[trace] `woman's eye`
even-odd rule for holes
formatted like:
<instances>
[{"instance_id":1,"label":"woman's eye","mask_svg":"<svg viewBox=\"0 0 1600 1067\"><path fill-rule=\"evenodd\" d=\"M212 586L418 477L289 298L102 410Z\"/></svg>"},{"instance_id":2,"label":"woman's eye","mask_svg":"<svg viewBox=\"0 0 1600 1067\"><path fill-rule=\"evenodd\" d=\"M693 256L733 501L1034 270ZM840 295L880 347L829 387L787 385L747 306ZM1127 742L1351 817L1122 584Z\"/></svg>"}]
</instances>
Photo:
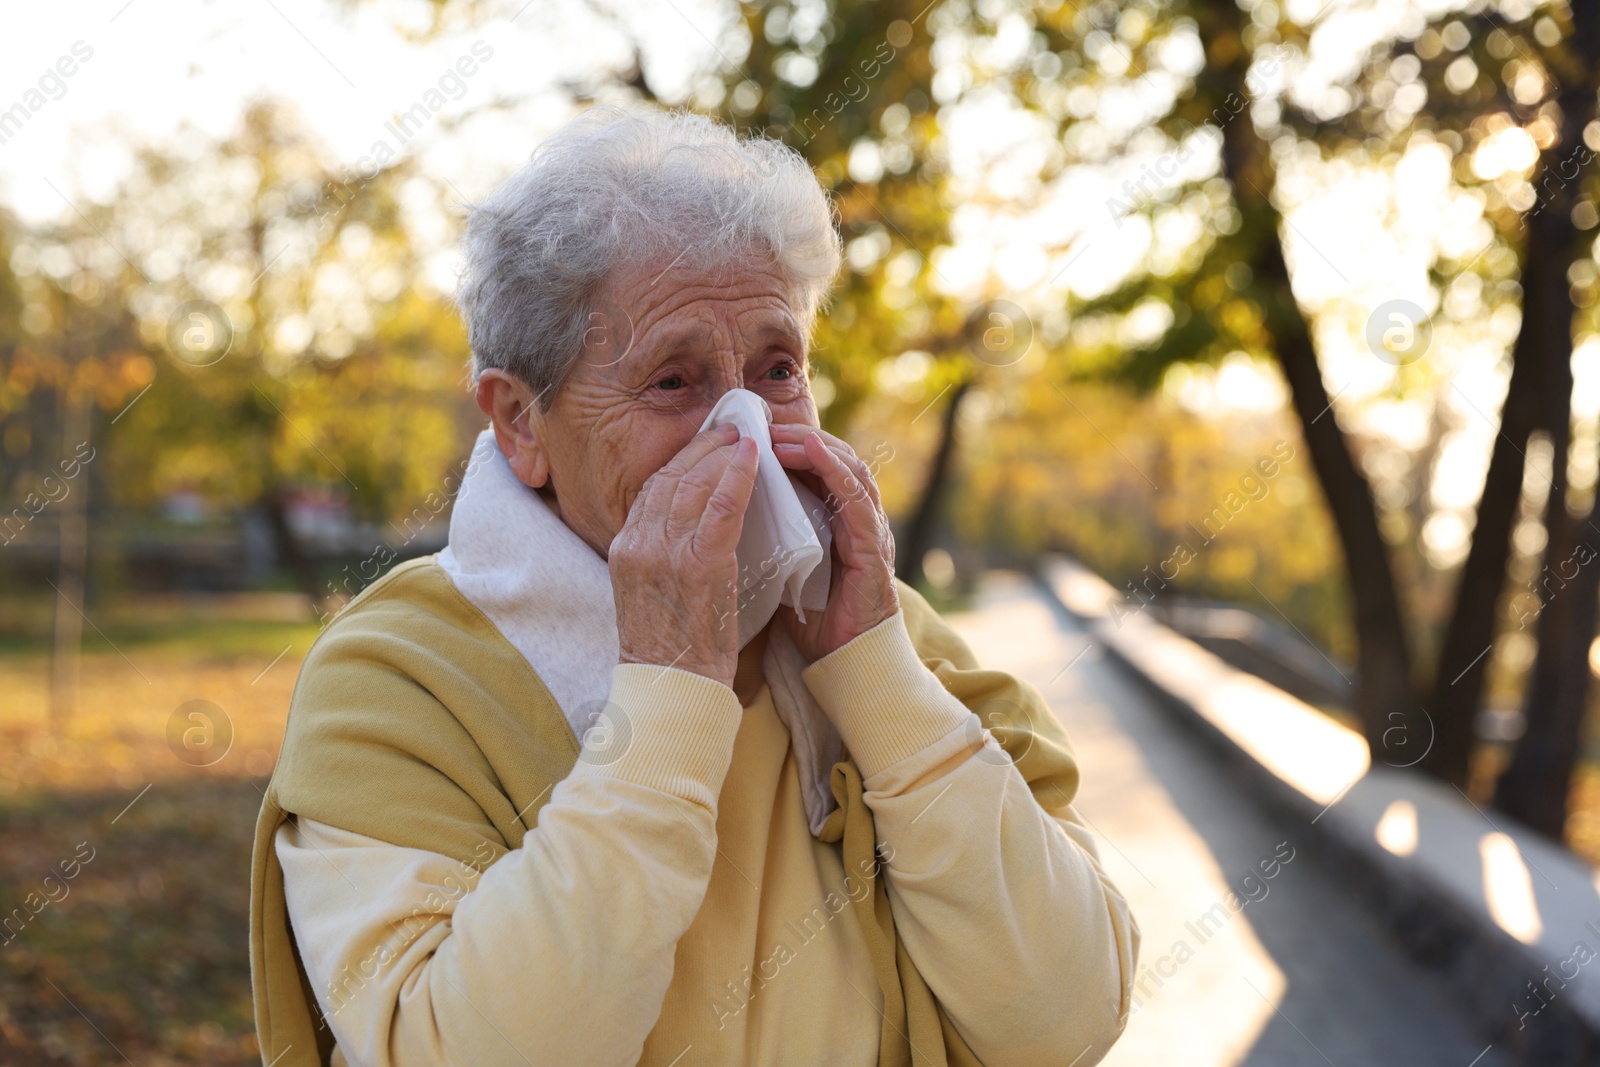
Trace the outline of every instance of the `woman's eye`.
<instances>
[{"instance_id":1,"label":"woman's eye","mask_svg":"<svg viewBox=\"0 0 1600 1067\"><path fill-rule=\"evenodd\" d=\"M685 384L682 377L677 375L673 375L663 379L657 383L657 388L664 390L674 390L681 389Z\"/></svg>"},{"instance_id":2,"label":"woman's eye","mask_svg":"<svg viewBox=\"0 0 1600 1067\"><path fill-rule=\"evenodd\" d=\"M769 369L767 373L770 380L782 381L791 379L797 369L794 363L790 361L785 361Z\"/></svg>"}]
</instances>

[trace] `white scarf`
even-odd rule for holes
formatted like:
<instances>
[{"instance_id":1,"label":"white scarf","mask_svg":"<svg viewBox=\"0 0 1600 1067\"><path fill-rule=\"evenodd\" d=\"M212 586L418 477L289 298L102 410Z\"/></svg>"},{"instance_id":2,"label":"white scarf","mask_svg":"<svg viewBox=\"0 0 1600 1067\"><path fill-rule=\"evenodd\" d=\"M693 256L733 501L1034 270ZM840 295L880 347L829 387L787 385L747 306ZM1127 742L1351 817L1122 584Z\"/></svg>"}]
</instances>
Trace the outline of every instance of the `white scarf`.
<instances>
[{"instance_id":1,"label":"white scarf","mask_svg":"<svg viewBox=\"0 0 1600 1067\"><path fill-rule=\"evenodd\" d=\"M534 669L580 740L599 720L620 653L609 564L555 514L539 493L519 481L501 452L492 429L478 435L451 518L448 543L438 560L459 591L479 608ZM828 777L842 752L840 736L802 681L801 673L809 664L782 626L770 628L761 666L778 715L790 733L809 825L816 835L835 806ZM779 603L774 596L764 618L741 596L739 611L741 649L767 624ZM805 586L803 599L810 608L817 588L803 577L795 586ZM781 470L763 433L756 435L763 455ZM821 593L825 604L828 553L823 552ZM779 586L778 582L745 583L740 588ZM781 591L784 603L791 603L787 584ZM741 566L750 569L741 541Z\"/></svg>"}]
</instances>

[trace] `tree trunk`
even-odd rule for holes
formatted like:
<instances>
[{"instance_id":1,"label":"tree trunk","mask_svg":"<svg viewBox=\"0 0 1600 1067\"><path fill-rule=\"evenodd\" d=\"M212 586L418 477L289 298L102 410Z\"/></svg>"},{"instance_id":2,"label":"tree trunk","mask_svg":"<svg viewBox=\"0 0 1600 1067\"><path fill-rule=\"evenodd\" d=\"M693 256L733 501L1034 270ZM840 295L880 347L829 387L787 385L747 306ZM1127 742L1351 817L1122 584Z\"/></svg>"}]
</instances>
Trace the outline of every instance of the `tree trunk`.
<instances>
[{"instance_id":1,"label":"tree trunk","mask_svg":"<svg viewBox=\"0 0 1600 1067\"><path fill-rule=\"evenodd\" d=\"M904 527L904 536L898 540L896 556L896 576L908 584L915 585L923 576L922 559L932 546L937 529L942 499L951 477L952 460L956 449L956 429L961 402L972 386L975 379L967 378L956 385L953 389L941 423L941 435L918 501Z\"/></svg>"},{"instance_id":2,"label":"tree trunk","mask_svg":"<svg viewBox=\"0 0 1600 1067\"><path fill-rule=\"evenodd\" d=\"M326 590L318 585L316 566L302 548L288 520L287 503L288 489L281 486L272 486L263 494L260 505L267 517L273 533L276 562L287 567L299 588L309 596L314 606L326 595Z\"/></svg>"},{"instance_id":3,"label":"tree trunk","mask_svg":"<svg viewBox=\"0 0 1600 1067\"><path fill-rule=\"evenodd\" d=\"M1270 157L1248 114L1223 124L1222 163L1242 217L1241 234L1261 297L1274 349L1290 389L1292 404L1341 545L1352 598L1360 674L1354 704L1375 759L1388 748L1393 763L1410 763L1418 734L1411 727L1415 706L1409 643L1390 562L1369 483L1357 465L1333 413L1307 323L1294 298L1282 249L1282 219L1268 196L1275 182ZM1244 79L1252 57L1242 44L1245 16L1233 0L1212 0L1200 30L1210 69L1227 74L1224 87L1248 100Z\"/></svg>"},{"instance_id":4,"label":"tree trunk","mask_svg":"<svg viewBox=\"0 0 1600 1067\"><path fill-rule=\"evenodd\" d=\"M76 708L87 579L88 545L87 509L90 477L82 470L79 477L69 482L69 494L59 503L58 528L58 568L53 623L50 694L50 721L52 732L59 737L64 736ZM76 455L79 445L90 440L93 401L70 382L63 386L63 454Z\"/></svg>"},{"instance_id":5,"label":"tree trunk","mask_svg":"<svg viewBox=\"0 0 1600 1067\"><path fill-rule=\"evenodd\" d=\"M1534 264L1541 242L1529 234L1530 267L1524 274L1524 321L1512 355L1513 367L1484 486L1479 501L1470 549L1457 583L1454 605L1435 669L1433 695L1429 708L1436 730L1436 742L1422 768L1461 787L1466 784L1472 750L1476 741L1475 720L1481 700L1498 607L1510 553L1510 535L1523 489L1526 444L1538 421L1540 391L1545 377L1536 336L1540 329L1529 321L1536 277L1544 269Z\"/></svg>"},{"instance_id":6,"label":"tree trunk","mask_svg":"<svg viewBox=\"0 0 1600 1067\"><path fill-rule=\"evenodd\" d=\"M1523 488L1526 443L1532 430L1543 423L1559 446L1554 474L1562 491L1552 490L1546 513L1557 521L1547 524L1549 551L1562 539L1570 551L1576 540L1557 536L1565 525L1565 445L1569 432L1571 333L1574 313L1567 273L1581 246L1581 235L1570 218L1578 183L1569 167L1587 162L1582 130L1596 111L1589 71L1600 57L1600 17L1591 3L1572 8L1576 32L1571 40L1588 68L1568 72L1558 100L1561 118L1560 136L1542 153L1534 178L1538 207L1527 216L1522 262L1522 326L1512 352L1512 373L1477 514L1472 543L1458 583L1456 601L1436 667L1431 710L1438 728L1438 741L1424 767L1449 782L1465 785L1476 740L1474 722L1480 706L1510 550L1509 538ZM1565 635L1556 640L1544 682L1531 686L1543 700L1566 658ZM1558 417L1544 413L1551 400L1557 404Z\"/></svg>"},{"instance_id":7,"label":"tree trunk","mask_svg":"<svg viewBox=\"0 0 1600 1067\"><path fill-rule=\"evenodd\" d=\"M1546 423L1554 447L1551 494L1546 509L1547 547L1539 584L1538 653L1523 700L1526 731L1496 789L1496 806L1557 841L1563 838L1572 776L1587 710L1590 684L1589 648L1600 612L1600 564L1595 547L1600 541L1593 496L1579 515L1568 510L1566 468L1571 422L1571 332L1575 309L1564 276L1549 279L1547 368ZM1561 270L1582 248L1582 237L1569 222L1576 182L1551 188L1546 181L1536 222L1548 214L1553 237L1569 254L1555 258ZM1593 91L1580 81L1567 87L1562 96L1563 130L1559 142L1577 151L1584 126L1595 114ZM1600 55L1600 16L1591 3L1574 10L1574 46L1591 68Z\"/></svg>"},{"instance_id":8,"label":"tree trunk","mask_svg":"<svg viewBox=\"0 0 1600 1067\"><path fill-rule=\"evenodd\" d=\"M1546 356L1542 425L1552 445L1550 486L1543 522L1547 535L1544 562L1536 587L1540 608L1537 620L1538 654L1526 684L1524 714L1527 729L1511 764L1496 788L1496 805L1559 841L1564 828L1567 794L1587 697L1587 649L1595 624L1595 602L1600 590L1590 578L1599 568L1583 568L1595 555L1584 536L1589 515L1569 513L1567 501L1573 379L1568 345L1552 344ZM1565 323L1553 321L1548 325L1553 335L1563 324L1570 328L1572 309L1569 304L1564 313Z\"/></svg>"},{"instance_id":9,"label":"tree trunk","mask_svg":"<svg viewBox=\"0 0 1600 1067\"><path fill-rule=\"evenodd\" d=\"M1596 553L1592 508L1582 515L1571 515L1552 492L1547 576L1549 585L1538 621L1539 652L1527 688L1524 710L1527 728L1509 767L1496 786L1495 806L1557 841L1563 838L1571 781L1588 704L1589 678L1589 648L1600 612L1600 563Z\"/></svg>"},{"instance_id":10,"label":"tree trunk","mask_svg":"<svg viewBox=\"0 0 1600 1067\"><path fill-rule=\"evenodd\" d=\"M1286 309L1295 306L1279 241L1263 241L1256 262L1257 278L1278 289L1280 306L1285 310L1275 331L1275 347L1310 456L1342 546L1351 595L1358 652L1359 675L1354 702L1374 759L1408 766L1418 760L1431 735L1416 715L1409 646L1386 542L1382 538L1371 487L1349 451L1346 438L1336 421L1310 336L1297 309L1291 318Z\"/></svg>"},{"instance_id":11,"label":"tree trunk","mask_svg":"<svg viewBox=\"0 0 1600 1067\"><path fill-rule=\"evenodd\" d=\"M1495 802L1498 807L1558 841L1563 835L1569 786L1587 702L1589 642L1595 628L1597 599L1600 595L1600 566L1589 566L1596 556L1586 537L1593 506L1576 515L1567 510L1567 467L1570 442L1570 399L1573 385L1570 358L1559 358L1567 346L1553 345L1549 354L1544 424L1552 443L1552 478L1544 518L1547 540L1544 566L1536 583L1540 608L1537 621L1538 654L1525 691L1524 714L1527 729L1509 767L1497 785Z\"/></svg>"}]
</instances>

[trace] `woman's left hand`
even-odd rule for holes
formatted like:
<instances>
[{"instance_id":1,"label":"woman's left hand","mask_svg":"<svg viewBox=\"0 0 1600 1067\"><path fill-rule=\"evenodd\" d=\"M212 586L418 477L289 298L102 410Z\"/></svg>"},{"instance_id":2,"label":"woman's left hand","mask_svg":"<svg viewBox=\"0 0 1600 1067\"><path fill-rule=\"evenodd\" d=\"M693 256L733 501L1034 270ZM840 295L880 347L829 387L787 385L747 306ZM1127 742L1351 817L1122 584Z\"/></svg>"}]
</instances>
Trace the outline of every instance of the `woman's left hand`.
<instances>
[{"instance_id":1,"label":"woman's left hand","mask_svg":"<svg viewBox=\"0 0 1600 1067\"><path fill-rule=\"evenodd\" d=\"M845 442L809 424L774 424L770 428L774 453L784 467L795 472L828 507L833 540L829 594L826 608L822 613L810 612L801 624L792 608L780 611L799 650L813 663L894 615L900 609L894 580L894 540L871 471Z\"/></svg>"}]
</instances>

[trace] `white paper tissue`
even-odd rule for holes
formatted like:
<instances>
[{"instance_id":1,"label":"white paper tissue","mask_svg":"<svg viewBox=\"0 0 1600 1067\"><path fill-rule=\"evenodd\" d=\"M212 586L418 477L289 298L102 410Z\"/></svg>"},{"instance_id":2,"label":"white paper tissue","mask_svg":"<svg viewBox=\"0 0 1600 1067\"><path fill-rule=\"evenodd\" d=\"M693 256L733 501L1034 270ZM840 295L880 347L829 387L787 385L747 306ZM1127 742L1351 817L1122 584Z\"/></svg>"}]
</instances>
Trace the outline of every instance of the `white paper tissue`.
<instances>
[{"instance_id":1,"label":"white paper tissue","mask_svg":"<svg viewBox=\"0 0 1600 1067\"><path fill-rule=\"evenodd\" d=\"M764 399L747 389L734 389L722 395L701 427L702 431L730 423L757 442L759 456L756 483L745 517L737 554L739 566L737 617L740 648L744 647L771 619L781 604L794 607L803 622L807 611L821 611L826 607L830 578L831 531L824 503L794 478L773 453L769 428L773 413Z\"/></svg>"}]
</instances>

